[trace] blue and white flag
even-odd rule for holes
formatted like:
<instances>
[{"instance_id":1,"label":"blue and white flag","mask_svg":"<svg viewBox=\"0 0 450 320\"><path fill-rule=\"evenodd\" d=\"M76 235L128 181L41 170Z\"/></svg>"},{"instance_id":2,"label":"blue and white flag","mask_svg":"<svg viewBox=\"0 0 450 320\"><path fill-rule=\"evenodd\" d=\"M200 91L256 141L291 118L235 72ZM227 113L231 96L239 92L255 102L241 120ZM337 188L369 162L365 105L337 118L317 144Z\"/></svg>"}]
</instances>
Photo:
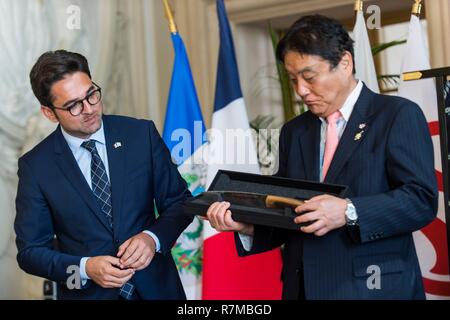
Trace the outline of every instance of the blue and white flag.
<instances>
[{"instance_id":1,"label":"blue and white flag","mask_svg":"<svg viewBox=\"0 0 450 320\"><path fill-rule=\"evenodd\" d=\"M190 67L189 61L184 44L179 34L176 32L171 34L175 53L175 57L164 127L163 138L171 153L172 159L178 166L179 172L188 184L190 191L195 195L205 190L206 178L206 165L202 160L205 146L204 141L205 127ZM202 237L203 223L196 217L191 224L178 239L172 251L173 256L176 263L188 299L199 299L201 294L202 246Z\"/></svg>"},{"instance_id":2,"label":"blue and white flag","mask_svg":"<svg viewBox=\"0 0 450 320\"><path fill-rule=\"evenodd\" d=\"M231 31L223 1L217 1L217 8L220 31L220 44L216 83L214 110L212 118L212 127L209 137L208 180L207 186L211 183L219 169L256 173L260 173L256 150L249 124L247 113L240 84L238 69L234 46Z\"/></svg>"}]
</instances>

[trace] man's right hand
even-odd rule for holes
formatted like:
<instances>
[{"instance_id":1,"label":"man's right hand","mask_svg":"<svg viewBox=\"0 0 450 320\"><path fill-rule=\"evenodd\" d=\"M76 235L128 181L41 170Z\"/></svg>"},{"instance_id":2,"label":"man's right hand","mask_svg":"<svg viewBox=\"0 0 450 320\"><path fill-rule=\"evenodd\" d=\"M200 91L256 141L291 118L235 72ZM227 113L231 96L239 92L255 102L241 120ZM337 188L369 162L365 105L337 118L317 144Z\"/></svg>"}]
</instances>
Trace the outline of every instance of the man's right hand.
<instances>
[{"instance_id":1,"label":"man's right hand","mask_svg":"<svg viewBox=\"0 0 450 320\"><path fill-rule=\"evenodd\" d=\"M246 235L253 236L254 232L254 226L251 224L247 224L239 222L234 221L231 216L231 211L229 210L230 204L229 202L214 202L208 209L207 213L207 217L212 227L218 231L233 231L241 233Z\"/></svg>"},{"instance_id":2,"label":"man's right hand","mask_svg":"<svg viewBox=\"0 0 450 320\"><path fill-rule=\"evenodd\" d=\"M110 256L96 256L88 259L86 263L86 272L90 279L99 285L104 288L119 288L123 286L135 273L133 269L126 269L122 270L118 267L120 266L119 258L114 257Z\"/></svg>"}]
</instances>

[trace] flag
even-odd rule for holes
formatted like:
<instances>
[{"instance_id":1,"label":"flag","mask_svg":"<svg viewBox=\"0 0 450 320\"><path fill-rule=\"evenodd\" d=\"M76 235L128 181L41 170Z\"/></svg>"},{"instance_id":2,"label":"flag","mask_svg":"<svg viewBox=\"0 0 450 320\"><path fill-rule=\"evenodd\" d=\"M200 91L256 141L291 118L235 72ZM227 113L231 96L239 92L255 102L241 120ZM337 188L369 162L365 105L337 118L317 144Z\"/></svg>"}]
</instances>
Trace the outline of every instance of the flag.
<instances>
[{"instance_id":1,"label":"flag","mask_svg":"<svg viewBox=\"0 0 450 320\"><path fill-rule=\"evenodd\" d=\"M185 47L181 37L176 31L171 33L175 53L175 57L163 133L163 138L171 153L172 159L178 166L179 172L188 184L190 191L195 195L205 190L206 178L206 165L201 161L205 146L204 139L205 127ZM202 237L203 223L197 217L180 236L172 250L172 254L174 258L188 299L200 299L201 295L202 244Z\"/></svg>"},{"instance_id":2,"label":"flag","mask_svg":"<svg viewBox=\"0 0 450 320\"><path fill-rule=\"evenodd\" d=\"M398 92L398 95L409 99L417 103L422 109L426 117L431 135L433 139L435 158L435 164L439 190L439 204L437 217L431 224L419 231L414 233L414 239L419 258L427 299L450 299L450 287L445 217L441 163L439 136L438 108L437 105L436 90L434 79L427 79L405 82L401 79ZM422 32L420 21L417 16L412 14L409 27L409 33L402 64L402 73L407 72L421 70L430 69L430 64Z\"/></svg>"},{"instance_id":3,"label":"flag","mask_svg":"<svg viewBox=\"0 0 450 320\"><path fill-rule=\"evenodd\" d=\"M373 91L379 93L379 88L370 44L366 26L363 13L360 9L357 13L355 25L353 30L355 63L356 78L362 81Z\"/></svg>"},{"instance_id":4,"label":"flag","mask_svg":"<svg viewBox=\"0 0 450 320\"><path fill-rule=\"evenodd\" d=\"M209 146L210 151L208 161L208 183L210 183L219 169L256 173L260 173L255 147L251 133L240 84L235 52L230 28L223 0L217 0L217 7L220 35L220 44L214 108ZM203 299L281 299L281 256L279 248L269 252L243 258L238 257L234 242L234 235L230 232L218 233L205 222L204 231L204 250L203 279L202 287ZM235 141L240 138L245 137L240 144Z\"/></svg>"}]
</instances>

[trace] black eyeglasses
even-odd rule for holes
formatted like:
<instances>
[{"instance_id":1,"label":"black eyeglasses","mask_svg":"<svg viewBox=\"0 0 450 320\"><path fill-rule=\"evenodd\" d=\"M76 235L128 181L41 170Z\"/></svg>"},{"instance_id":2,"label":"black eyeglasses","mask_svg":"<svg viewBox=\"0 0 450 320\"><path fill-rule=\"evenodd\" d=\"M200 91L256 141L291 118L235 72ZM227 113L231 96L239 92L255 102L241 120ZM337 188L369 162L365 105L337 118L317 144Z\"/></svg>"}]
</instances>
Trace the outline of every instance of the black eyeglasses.
<instances>
[{"instance_id":1,"label":"black eyeglasses","mask_svg":"<svg viewBox=\"0 0 450 320\"><path fill-rule=\"evenodd\" d=\"M77 116L81 114L83 112L84 108L84 100L85 100L92 106L98 104L101 100L101 88L93 82L94 86L95 84L96 89L87 94L85 98L76 101L72 103L68 106L64 108L52 106L52 108L70 112L72 116Z\"/></svg>"}]
</instances>

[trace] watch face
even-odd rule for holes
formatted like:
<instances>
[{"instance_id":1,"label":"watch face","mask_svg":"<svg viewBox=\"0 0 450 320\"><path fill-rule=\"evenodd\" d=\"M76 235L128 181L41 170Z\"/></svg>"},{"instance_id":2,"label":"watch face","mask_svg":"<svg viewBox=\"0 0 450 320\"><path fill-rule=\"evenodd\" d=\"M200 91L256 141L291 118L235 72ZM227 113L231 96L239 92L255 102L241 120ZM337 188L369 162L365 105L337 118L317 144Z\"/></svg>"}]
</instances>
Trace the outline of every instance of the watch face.
<instances>
[{"instance_id":1,"label":"watch face","mask_svg":"<svg viewBox=\"0 0 450 320\"><path fill-rule=\"evenodd\" d=\"M350 210L349 218L352 220L356 220L357 218L356 212L352 210L351 212Z\"/></svg>"},{"instance_id":2,"label":"watch face","mask_svg":"<svg viewBox=\"0 0 450 320\"><path fill-rule=\"evenodd\" d=\"M357 217L356 210L353 204L349 203L347 206L346 215L347 219L351 221L353 221L357 220Z\"/></svg>"}]
</instances>

